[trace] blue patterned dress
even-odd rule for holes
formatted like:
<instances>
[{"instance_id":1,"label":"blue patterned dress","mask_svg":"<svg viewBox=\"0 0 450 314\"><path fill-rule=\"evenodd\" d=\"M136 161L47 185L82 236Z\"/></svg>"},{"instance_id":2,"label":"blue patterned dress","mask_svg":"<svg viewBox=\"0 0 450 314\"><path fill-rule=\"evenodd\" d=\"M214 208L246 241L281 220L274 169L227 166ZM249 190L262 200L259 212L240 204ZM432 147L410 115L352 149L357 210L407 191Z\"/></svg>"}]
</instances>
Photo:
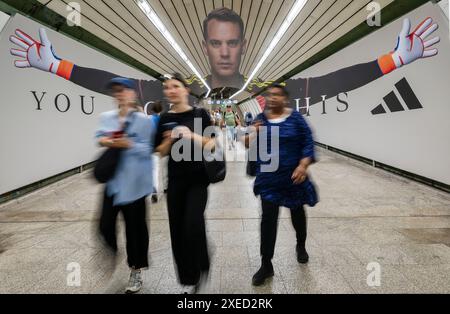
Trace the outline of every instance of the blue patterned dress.
<instances>
[{"instance_id":1,"label":"blue patterned dress","mask_svg":"<svg viewBox=\"0 0 450 314\"><path fill-rule=\"evenodd\" d=\"M259 147L262 141L267 139L267 151L271 159L278 153L279 165L278 169L273 172L261 172L261 165L270 164L271 161L262 161L261 155L258 153L257 167L257 173L254 185L254 191L255 195L260 195L262 199L287 208L296 208L306 204L312 207L318 202L318 197L314 185L308 178L301 184L295 185L291 178L294 171L304 157L308 157L315 161L314 147L314 143L311 130L302 116L299 112L293 111L291 115L282 122L278 123L271 123L267 118L264 113L258 114L257 120L263 121L263 126L267 127L267 138L264 131L259 133L257 143L259 152ZM271 152L271 135L274 131L273 127L279 127L279 148L278 152Z\"/></svg>"}]
</instances>

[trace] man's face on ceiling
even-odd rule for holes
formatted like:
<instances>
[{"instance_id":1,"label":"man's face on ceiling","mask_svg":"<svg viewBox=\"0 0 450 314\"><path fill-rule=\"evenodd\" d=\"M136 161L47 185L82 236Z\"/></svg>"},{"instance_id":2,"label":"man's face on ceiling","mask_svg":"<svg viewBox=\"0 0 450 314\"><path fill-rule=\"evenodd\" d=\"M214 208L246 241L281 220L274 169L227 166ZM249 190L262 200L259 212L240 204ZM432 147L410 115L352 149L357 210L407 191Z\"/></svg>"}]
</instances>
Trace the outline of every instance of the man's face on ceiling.
<instances>
[{"instance_id":1,"label":"man's face on ceiling","mask_svg":"<svg viewBox=\"0 0 450 314\"><path fill-rule=\"evenodd\" d=\"M239 75L239 69L242 55L245 54L246 48L246 40L243 40L240 35L241 34L239 25L236 23L214 19L208 22L207 33L207 38L203 45L204 51L208 56L211 67L212 74L218 76L222 79L230 78L235 75Z\"/></svg>"}]
</instances>

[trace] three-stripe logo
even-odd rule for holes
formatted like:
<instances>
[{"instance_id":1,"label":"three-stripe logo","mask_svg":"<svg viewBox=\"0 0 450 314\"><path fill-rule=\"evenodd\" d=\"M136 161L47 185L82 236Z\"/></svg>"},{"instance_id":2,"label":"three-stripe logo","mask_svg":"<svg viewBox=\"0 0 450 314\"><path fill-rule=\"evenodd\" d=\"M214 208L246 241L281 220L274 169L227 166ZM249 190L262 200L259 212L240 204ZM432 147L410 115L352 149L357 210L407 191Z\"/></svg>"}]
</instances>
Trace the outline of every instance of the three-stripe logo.
<instances>
[{"instance_id":1,"label":"three-stripe logo","mask_svg":"<svg viewBox=\"0 0 450 314\"><path fill-rule=\"evenodd\" d=\"M423 109L422 105L412 89L406 78L404 78L394 85L409 110ZM406 111L394 91L393 91L386 95L383 99L386 105L390 112L397 112ZM372 115L386 114L387 112L383 105L381 104L371 111Z\"/></svg>"}]
</instances>

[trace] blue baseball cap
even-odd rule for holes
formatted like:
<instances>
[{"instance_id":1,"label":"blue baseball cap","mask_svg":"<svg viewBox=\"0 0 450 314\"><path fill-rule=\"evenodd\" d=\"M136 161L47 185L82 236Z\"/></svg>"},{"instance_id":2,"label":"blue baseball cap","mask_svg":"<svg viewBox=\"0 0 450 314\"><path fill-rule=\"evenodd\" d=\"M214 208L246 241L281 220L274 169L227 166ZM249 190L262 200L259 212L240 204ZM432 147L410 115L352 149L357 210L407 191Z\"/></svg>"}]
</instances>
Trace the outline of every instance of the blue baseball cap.
<instances>
[{"instance_id":1,"label":"blue baseball cap","mask_svg":"<svg viewBox=\"0 0 450 314\"><path fill-rule=\"evenodd\" d=\"M121 85L129 89L136 89L136 85L134 81L134 80L127 78L121 77L117 77L112 79L108 82L107 88L110 89L115 85Z\"/></svg>"}]
</instances>

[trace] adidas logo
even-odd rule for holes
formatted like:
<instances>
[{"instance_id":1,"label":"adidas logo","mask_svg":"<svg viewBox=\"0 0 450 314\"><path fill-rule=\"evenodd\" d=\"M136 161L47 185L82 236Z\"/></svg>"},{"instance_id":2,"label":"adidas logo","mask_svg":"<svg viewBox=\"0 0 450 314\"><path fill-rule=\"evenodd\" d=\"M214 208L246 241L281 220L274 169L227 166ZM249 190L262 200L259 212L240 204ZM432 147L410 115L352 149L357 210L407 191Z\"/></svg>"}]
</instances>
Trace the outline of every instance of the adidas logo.
<instances>
[{"instance_id":1,"label":"adidas logo","mask_svg":"<svg viewBox=\"0 0 450 314\"><path fill-rule=\"evenodd\" d=\"M423 109L422 105L409 84L405 77L394 85L409 110ZM393 91L383 98L383 99L388 109L391 113L397 112L406 111L394 91ZM381 104L371 111L372 115L386 114L387 112L384 106Z\"/></svg>"}]
</instances>

